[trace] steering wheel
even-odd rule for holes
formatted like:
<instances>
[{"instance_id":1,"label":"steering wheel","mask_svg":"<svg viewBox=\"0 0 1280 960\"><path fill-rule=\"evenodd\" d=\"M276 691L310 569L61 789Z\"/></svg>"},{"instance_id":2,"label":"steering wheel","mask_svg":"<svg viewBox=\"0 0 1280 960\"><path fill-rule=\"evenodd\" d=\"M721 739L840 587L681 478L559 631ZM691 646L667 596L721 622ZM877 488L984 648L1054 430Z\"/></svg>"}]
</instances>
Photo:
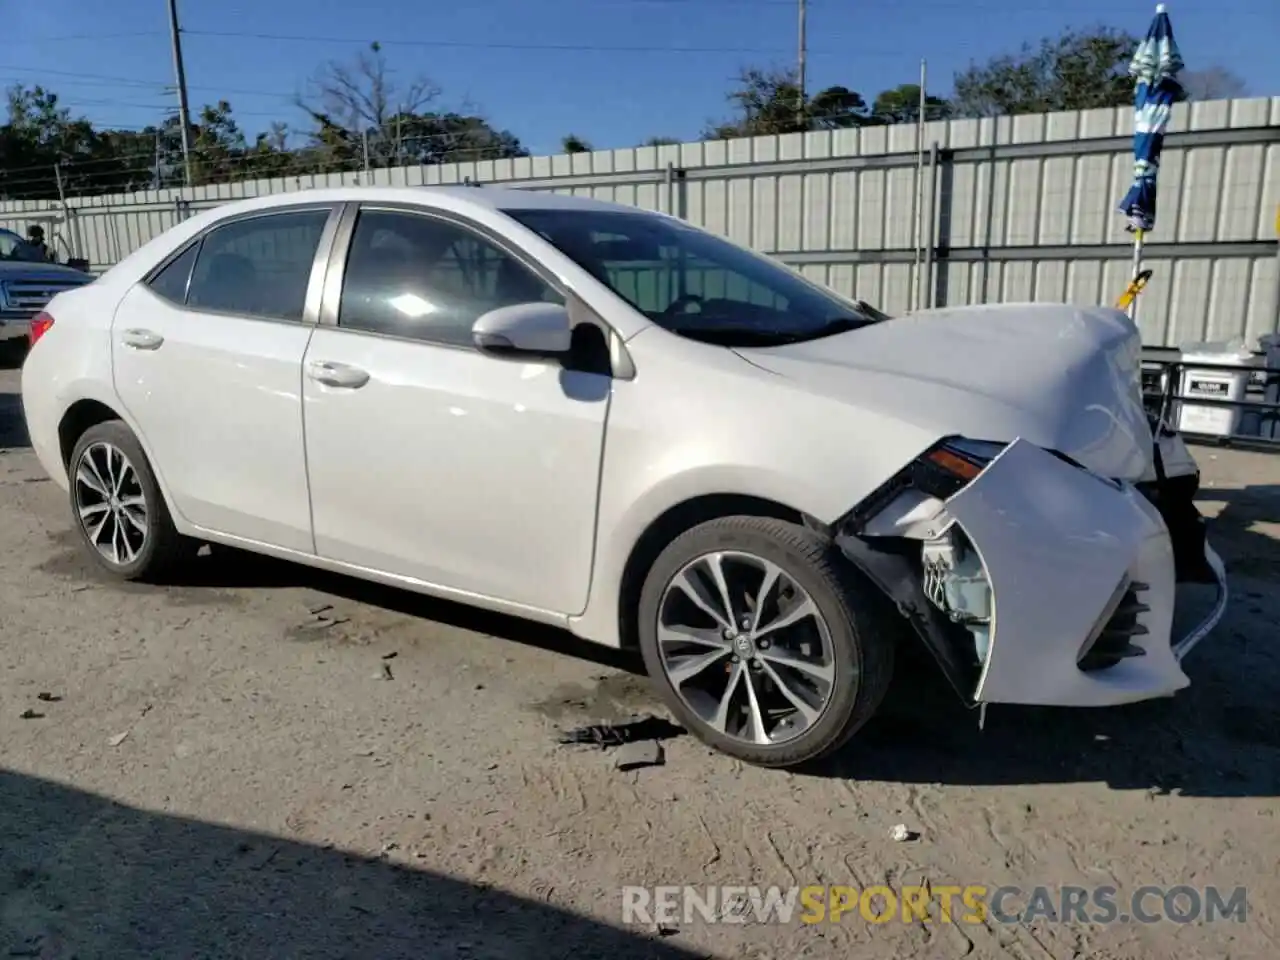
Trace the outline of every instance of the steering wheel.
<instances>
[{"instance_id":1,"label":"steering wheel","mask_svg":"<svg viewBox=\"0 0 1280 960\"><path fill-rule=\"evenodd\" d=\"M688 312L682 308L692 304L700 304L704 302L704 297L698 294L686 293L679 296L662 311L662 317L667 318Z\"/></svg>"}]
</instances>

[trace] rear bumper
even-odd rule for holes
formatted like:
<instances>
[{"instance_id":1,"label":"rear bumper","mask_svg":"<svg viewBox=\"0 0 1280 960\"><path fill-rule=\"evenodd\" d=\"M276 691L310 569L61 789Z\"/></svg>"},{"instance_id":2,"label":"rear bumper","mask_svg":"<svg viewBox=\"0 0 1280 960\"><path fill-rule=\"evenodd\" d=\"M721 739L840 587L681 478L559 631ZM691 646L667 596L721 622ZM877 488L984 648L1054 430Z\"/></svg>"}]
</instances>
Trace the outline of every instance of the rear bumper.
<instances>
[{"instance_id":1,"label":"rear bumper","mask_svg":"<svg viewBox=\"0 0 1280 960\"><path fill-rule=\"evenodd\" d=\"M1189 685L1180 662L1220 621L1228 600L1225 570L1216 553L1205 543L1205 560L1218 590L1211 614L1185 636L1173 637L1178 575L1174 540L1159 508L1132 484L1107 482L1024 441L1015 441L974 480L946 502L946 513L959 525L981 559L991 591L990 639L973 696L974 701L1059 706L1109 706L1169 695ZM1105 642L1123 653L1093 665L1085 656Z\"/></svg>"}]
</instances>

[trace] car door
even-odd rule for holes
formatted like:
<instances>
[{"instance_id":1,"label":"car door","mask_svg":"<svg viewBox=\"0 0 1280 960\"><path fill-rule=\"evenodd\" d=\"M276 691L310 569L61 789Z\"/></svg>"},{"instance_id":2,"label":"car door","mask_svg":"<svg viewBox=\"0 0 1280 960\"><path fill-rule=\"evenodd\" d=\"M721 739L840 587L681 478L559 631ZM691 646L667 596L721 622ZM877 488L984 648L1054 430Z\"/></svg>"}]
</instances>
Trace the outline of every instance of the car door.
<instances>
[{"instance_id":1,"label":"car door","mask_svg":"<svg viewBox=\"0 0 1280 960\"><path fill-rule=\"evenodd\" d=\"M562 294L514 250L471 224L415 210L365 206L335 250L349 242L346 257L335 251L326 288L323 318L306 352L303 387L308 473L318 555L469 594L548 611L574 614L585 608L593 553L599 472L611 378L542 358L500 358L475 348L470 327L480 315L496 306L542 300L564 303Z\"/></svg>"},{"instance_id":2,"label":"car door","mask_svg":"<svg viewBox=\"0 0 1280 960\"><path fill-rule=\"evenodd\" d=\"M336 207L311 205L238 217L212 227L127 293L116 312L111 333L116 390L149 450L173 504L183 517L204 530L309 553L313 551L303 441L300 383L303 357L318 314L323 279L315 265L324 263L336 225Z\"/></svg>"}]
</instances>

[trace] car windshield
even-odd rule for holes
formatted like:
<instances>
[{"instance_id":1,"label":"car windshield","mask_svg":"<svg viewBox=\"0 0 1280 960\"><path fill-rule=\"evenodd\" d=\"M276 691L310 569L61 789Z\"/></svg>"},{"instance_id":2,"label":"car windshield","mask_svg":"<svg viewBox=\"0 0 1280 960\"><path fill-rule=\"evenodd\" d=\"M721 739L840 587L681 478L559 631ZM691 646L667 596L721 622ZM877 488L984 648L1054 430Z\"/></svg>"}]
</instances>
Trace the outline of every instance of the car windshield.
<instances>
[{"instance_id":1,"label":"car windshield","mask_svg":"<svg viewBox=\"0 0 1280 960\"><path fill-rule=\"evenodd\" d=\"M873 322L865 313L777 263L751 253L715 235L671 219L642 212L551 209L507 209L504 213L535 231L661 327L688 337L729 346L763 346L799 342L851 330Z\"/></svg>"}]
</instances>

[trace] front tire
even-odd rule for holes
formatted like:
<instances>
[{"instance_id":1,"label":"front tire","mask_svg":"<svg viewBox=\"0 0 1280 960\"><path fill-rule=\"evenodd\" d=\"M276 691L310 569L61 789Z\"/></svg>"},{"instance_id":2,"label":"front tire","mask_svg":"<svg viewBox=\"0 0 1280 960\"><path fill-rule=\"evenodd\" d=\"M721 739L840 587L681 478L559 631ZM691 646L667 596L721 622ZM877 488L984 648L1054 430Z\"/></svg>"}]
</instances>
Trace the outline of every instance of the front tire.
<instances>
[{"instance_id":1,"label":"front tire","mask_svg":"<svg viewBox=\"0 0 1280 960\"><path fill-rule=\"evenodd\" d=\"M640 646L649 673L675 717L706 744L746 762L767 767L792 767L831 753L847 742L878 708L891 681L897 624L887 623L883 598L853 570L828 539L803 527L775 519L739 516L708 521L678 536L658 557L644 582L638 610Z\"/></svg>"},{"instance_id":2,"label":"front tire","mask_svg":"<svg viewBox=\"0 0 1280 960\"><path fill-rule=\"evenodd\" d=\"M69 461L68 474L72 517L84 545L96 564L117 579L161 581L179 565L189 542L177 532L152 470L136 437L124 422L115 419L92 426L78 438Z\"/></svg>"}]
</instances>

